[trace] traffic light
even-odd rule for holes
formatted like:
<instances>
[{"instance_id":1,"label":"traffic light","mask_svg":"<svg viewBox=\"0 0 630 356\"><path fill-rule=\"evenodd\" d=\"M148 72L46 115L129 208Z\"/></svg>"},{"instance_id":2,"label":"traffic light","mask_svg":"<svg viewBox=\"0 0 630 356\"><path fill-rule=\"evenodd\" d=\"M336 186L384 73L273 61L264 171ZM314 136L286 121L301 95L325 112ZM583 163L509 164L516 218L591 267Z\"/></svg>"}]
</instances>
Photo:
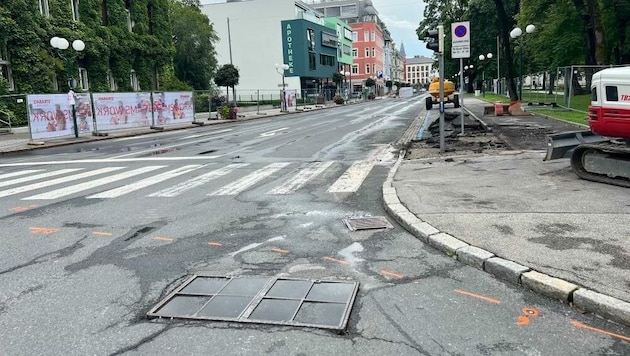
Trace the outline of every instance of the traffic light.
<instances>
[{"instance_id":1,"label":"traffic light","mask_svg":"<svg viewBox=\"0 0 630 356\"><path fill-rule=\"evenodd\" d=\"M443 31L443 26L439 25L437 29L427 30L425 33L425 42L427 42L426 48L436 52L442 53L444 45L443 44L443 40L444 36Z\"/></svg>"}]
</instances>

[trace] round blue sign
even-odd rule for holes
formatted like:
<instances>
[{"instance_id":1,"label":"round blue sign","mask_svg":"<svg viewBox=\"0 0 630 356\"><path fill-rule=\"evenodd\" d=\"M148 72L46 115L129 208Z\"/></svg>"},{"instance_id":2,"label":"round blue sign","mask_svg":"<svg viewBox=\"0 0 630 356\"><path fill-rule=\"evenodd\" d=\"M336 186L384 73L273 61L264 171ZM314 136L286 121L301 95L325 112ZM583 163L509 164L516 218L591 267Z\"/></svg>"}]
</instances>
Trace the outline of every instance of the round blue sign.
<instances>
[{"instance_id":1,"label":"round blue sign","mask_svg":"<svg viewBox=\"0 0 630 356\"><path fill-rule=\"evenodd\" d=\"M457 25L459 26L455 27L454 34L458 37L463 37L467 34L467 30L466 26L462 25Z\"/></svg>"}]
</instances>

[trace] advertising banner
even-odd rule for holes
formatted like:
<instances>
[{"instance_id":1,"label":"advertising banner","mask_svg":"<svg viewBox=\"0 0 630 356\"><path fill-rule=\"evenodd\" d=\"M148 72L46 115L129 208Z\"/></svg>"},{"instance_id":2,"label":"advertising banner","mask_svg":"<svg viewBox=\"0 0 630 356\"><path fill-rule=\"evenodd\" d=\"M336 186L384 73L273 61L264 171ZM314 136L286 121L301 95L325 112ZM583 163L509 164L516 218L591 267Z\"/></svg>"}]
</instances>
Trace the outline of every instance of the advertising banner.
<instances>
[{"instance_id":1,"label":"advertising banner","mask_svg":"<svg viewBox=\"0 0 630 356\"><path fill-rule=\"evenodd\" d=\"M96 124L98 131L103 131L144 127L150 127L152 124L152 111L150 97L150 93L142 92L137 93L94 93L93 98Z\"/></svg>"},{"instance_id":2,"label":"advertising banner","mask_svg":"<svg viewBox=\"0 0 630 356\"><path fill-rule=\"evenodd\" d=\"M153 106L155 122L155 126L166 126L176 124L191 123L194 119L194 112L192 92L153 92Z\"/></svg>"},{"instance_id":3,"label":"advertising banner","mask_svg":"<svg viewBox=\"0 0 630 356\"><path fill-rule=\"evenodd\" d=\"M91 132L92 107L88 93L71 93L69 94L49 94L27 95L27 99L29 120L29 127L31 134L31 139L38 139L55 138L74 135L74 130L72 114L72 104L75 104L78 128L79 135L83 135Z\"/></svg>"},{"instance_id":4,"label":"advertising banner","mask_svg":"<svg viewBox=\"0 0 630 356\"><path fill-rule=\"evenodd\" d=\"M289 90L285 90L285 97L286 109L288 112L292 112L296 111L297 107L297 90L291 89L287 89Z\"/></svg>"}]
</instances>

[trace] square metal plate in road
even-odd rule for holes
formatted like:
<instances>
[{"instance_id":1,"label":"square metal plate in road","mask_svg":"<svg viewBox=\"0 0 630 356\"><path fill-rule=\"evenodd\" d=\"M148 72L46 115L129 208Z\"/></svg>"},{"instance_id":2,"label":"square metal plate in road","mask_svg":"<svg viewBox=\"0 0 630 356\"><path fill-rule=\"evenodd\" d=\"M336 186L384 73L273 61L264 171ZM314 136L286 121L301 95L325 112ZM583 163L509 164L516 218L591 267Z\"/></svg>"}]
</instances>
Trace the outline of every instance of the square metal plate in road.
<instances>
[{"instance_id":1,"label":"square metal plate in road","mask_svg":"<svg viewBox=\"0 0 630 356\"><path fill-rule=\"evenodd\" d=\"M193 275L150 310L146 315L150 318L172 318L270 324L313 327L336 330L345 330L358 289L358 282L278 278L272 277L222 277Z\"/></svg>"},{"instance_id":2,"label":"square metal plate in road","mask_svg":"<svg viewBox=\"0 0 630 356\"><path fill-rule=\"evenodd\" d=\"M343 220L350 230L354 231L363 230L380 229L393 228L393 226L389 223L385 217L377 216L373 217L353 217L347 218Z\"/></svg>"}]
</instances>

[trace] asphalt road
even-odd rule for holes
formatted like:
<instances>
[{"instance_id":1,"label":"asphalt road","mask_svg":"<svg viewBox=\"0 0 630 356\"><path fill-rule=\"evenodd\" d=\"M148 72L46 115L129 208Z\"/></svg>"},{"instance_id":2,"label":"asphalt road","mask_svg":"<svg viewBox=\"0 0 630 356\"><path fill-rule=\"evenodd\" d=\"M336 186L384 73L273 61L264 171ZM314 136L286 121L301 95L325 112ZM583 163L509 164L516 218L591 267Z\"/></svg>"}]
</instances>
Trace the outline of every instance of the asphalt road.
<instances>
[{"instance_id":1,"label":"asphalt road","mask_svg":"<svg viewBox=\"0 0 630 356\"><path fill-rule=\"evenodd\" d=\"M3 246L0 253L0 353L10 355L158 354L291 355L355 354L492 355L630 354L630 343L618 336L630 335L630 330L590 315L582 315L570 307L503 282L434 251L390 220L393 229L350 232L342 219L359 216L385 216L380 189L399 152L393 145L422 110L422 98L403 100L385 100L301 114L41 150L7 156L0 163L0 220ZM272 276L359 281L360 289L345 334L318 329L234 323L147 319L146 312L193 273L234 276Z\"/></svg>"}]
</instances>

